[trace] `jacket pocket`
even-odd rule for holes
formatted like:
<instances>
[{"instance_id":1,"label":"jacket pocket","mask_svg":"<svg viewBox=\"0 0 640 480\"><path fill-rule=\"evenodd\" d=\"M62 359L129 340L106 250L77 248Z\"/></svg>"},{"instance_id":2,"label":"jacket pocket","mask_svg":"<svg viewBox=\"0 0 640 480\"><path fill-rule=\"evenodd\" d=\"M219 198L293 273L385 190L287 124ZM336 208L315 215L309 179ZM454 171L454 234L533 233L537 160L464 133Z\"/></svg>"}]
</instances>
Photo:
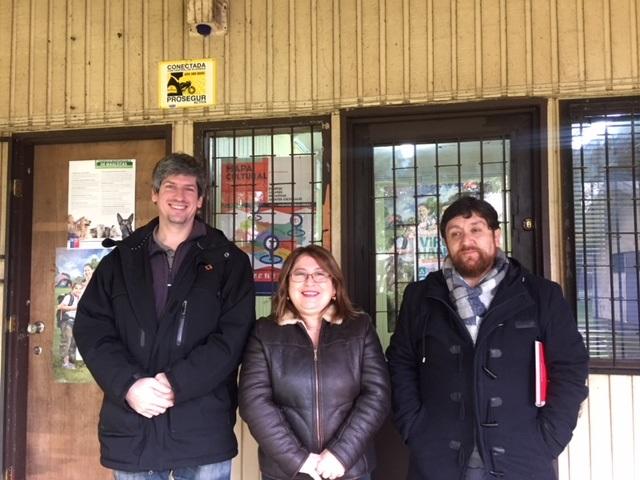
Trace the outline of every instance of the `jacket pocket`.
<instances>
[{"instance_id":1,"label":"jacket pocket","mask_svg":"<svg viewBox=\"0 0 640 480\"><path fill-rule=\"evenodd\" d=\"M141 421L142 417L137 413L125 406L121 406L106 399L104 399L100 413L99 430L102 435L111 436L135 436L139 434L141 430Z\"/></svg>"},{"instance_id":2,"label":"jacket pocket","mask_svg":"<svg viewBox=\"0 0 640 480\"><path fill-rule=\"evenodd\" d=\"M185 434L198 431L205 432L215 430L231 423L231 418L228 395L222 389L218 389L215 393L211 393L174 406L168 410L169 420L169 426L172 433L177 434ZM224 399L218 398L219 394L227 397Z\"/></svg>"},{"instance_id":3,"label":"jacket pocket","mask_svg":"<svg viewBox=\"0 0 640 480\"><path fill-rule=\"evenodd\" d=\"M556 439L554 435L551 427L546 420L540 418L537 422L537 427L540 438L550 456L554 458L558 457L563 450L565 446L559 443Z\"/></svg>"}]
</instances>

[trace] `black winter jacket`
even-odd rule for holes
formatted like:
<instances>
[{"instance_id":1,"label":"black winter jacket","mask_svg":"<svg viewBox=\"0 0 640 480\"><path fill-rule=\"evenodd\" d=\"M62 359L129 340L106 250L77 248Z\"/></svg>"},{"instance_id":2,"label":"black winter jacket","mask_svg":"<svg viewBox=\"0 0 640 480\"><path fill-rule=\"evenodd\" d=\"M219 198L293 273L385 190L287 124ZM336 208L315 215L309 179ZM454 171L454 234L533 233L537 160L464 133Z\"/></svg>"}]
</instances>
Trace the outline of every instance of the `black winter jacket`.
<instances>
[{"instance_id":1,"label":"black winter jacket","mask_svg":"<svg viewBox=\"0 0 640 480\"><path fill-rule=\"evenodd\" d=\"M449 299L449 293L442 271L435 272L407 287L400 312L398 327L387 350L393 389L393 406L395 423L410 450L409 480L453 480L462 478L475 441L489 476L509 480L532 479L550 480L555 478L552 469L552 459L560 454L571 438L581 403L587 395L588 356L571 311L557 284L529 274L514 260L510 258L510 266L480 326L475 347L466 328ZM534 404L534 340L541 340L545 345L549 382L546 406L538 409Z\"/></svg>"},{"instance_id":2,"label":"black winter jacket","mask_svg":"<svg viewBox=\"0 0 640 480\"><path fill-rule=\"evenodd\" d=\"M332 452L345 468L344 480L361 478L375 467L372 444L373 436L387 416L390 405L389 379L383 352L369 316L365 314L338 324L323 321L318 347L316 351L301 321L287 320L278 325L271 317L259 319L247 345L240 375L240 412L259 444L259 462L262 475L277 480L310 478L298 472L310 452L319 453L326 449Z\"/></svg>"},{"instance_id":3,"label":"black winter jacket","mask_svg":"<svg viewBox=\"0 0 640 480\"><path fill-rule=\"evenodd\" d=\"M246 340L255 320L253 278L247 256L230 242L223 233L207 226L206 235L198 239L186 255L169 291L165 310L160 319L156 315L149 257L148 245L157 222L157 218L121 242L101 261L79 303L74 330L77 345L86 364L104 393L99 423L102 464L106 467L128 471L155 470L212 463L232 458L237 452L237 443L233 431L237 401L236 379L238 366ZM138 378L154 376L159 372L165 372L175 393L175 405L164 414L148 419L133 411L124 400L129 388Z\"/></svg>"}]
</instances>

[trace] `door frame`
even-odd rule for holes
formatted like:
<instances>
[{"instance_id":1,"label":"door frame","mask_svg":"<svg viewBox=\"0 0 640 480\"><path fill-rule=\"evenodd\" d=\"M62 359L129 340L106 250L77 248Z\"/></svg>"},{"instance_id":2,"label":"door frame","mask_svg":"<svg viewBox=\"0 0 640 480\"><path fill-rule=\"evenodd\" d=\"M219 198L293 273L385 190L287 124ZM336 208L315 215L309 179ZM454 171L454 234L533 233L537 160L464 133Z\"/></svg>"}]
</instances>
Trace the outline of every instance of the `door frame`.
<instances>
[{"instance_id":1,"label":"door frame","mask_svg":"<svg viewBox=\"0 0 640 480\"><path fill-rule=\"evenodd\" d=\"M362 129L372 125L484 116L490 119L519 114L528 116L535 134L524 146L530 150L533 171L530 188L540 193L531 206L538 224L534 232L534 241L537 252L533 274L550 275L551 261L546 254L549 250L549 228L548 207L548 189L542 188L548 178L547 131L547 100L540 98L519 99L419 106L401 106L362 108L342 112L341 129L345 134L342 139L341 150L343 161L341 166L342 218L346 220L342 226L342 257L351 260L342 266L349 290L355 302L365 309L375 305L372 293L375 289L375 267L370 257L374 237L373 224L358 206L354 205L353 197L368 198L372 197L371 174L366 178L356 165L356 160L362 153ZM400 134L398 140L403 141Z\"/></svg>"},{"instance_id":2,"label":"door frame","mask_svg":"<svg viewBox=\"0 0 640 480\"><path fill-rule=\"evenodd\" d=\"M525 115L533 135L518 136L522 141L512 147L512 153L517 149L527 150L531 160L531 178L527 181L529 189L540 193L532 203L531 208L538 224L534 232L534 273L549 275L551 262L546 254L549 250L548 190L542 187L548 178L547 131L547 100L540 98L521 99L421 106L400 106L365 108L346 111L342 113L340 130L345 133L341 141L342 168L341 172L342 186L341 218L345 219L342 225L342 258L350 259L342 264L349 292L356 303L367 311L375 312L375 266L373 258L375 234L372 213L363 214L367 209L353 199L373 199L373 168L365 168L365 173L358 167L358 159L362 159L372 144L367 137L371 125L415 122L445 119L485 117L489 128L493 119L509 115ZM395 428L388 419L377 434L375 442L379 460L374 478L385 478L405 471L408 463L408 452ZM394 140L402 142L404 134L407 141L415 142L415 128L412 132L394 132ZM514 208L511 220L513 226Z\"/></svg>"},{"instance_id":3,"label":"door frame","mask_svg":"<svg viewBox=\"0 0 640 480\"><path fill-rule=\"evenodd\" d=\"M39 145L161 139L165 141L167 155L171 152L172 140L172 125L158 125L153 126L26 133L13 135L10 147L10 161L8 173L8 211L7 232L5 320L8 326L5 331L4 363L5 367L3 374L5 391L2 465L5 479L26 478L26 442L29 339L25 331L30 321L29 305L31 274L31 257L34 149Z\"/></svg>"}]
</instances>

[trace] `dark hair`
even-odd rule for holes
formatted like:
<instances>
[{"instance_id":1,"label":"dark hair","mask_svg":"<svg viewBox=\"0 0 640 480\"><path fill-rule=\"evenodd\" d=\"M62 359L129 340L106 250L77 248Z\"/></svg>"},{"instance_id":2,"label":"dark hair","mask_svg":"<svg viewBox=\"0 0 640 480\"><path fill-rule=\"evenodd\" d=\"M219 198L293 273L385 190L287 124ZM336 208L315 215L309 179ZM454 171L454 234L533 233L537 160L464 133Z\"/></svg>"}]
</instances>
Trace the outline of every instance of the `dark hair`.
<instances>
[{"instance_id":1,"label":"dark hair","mask_svg":"<svg viewBox=\"0 0 640 480\"><path fill-rule=\"evenodd\" d=\"M276 322L282 318L287 311L289 311L298 317L299 313L291 301L288 297L288 293L290 281L290 274L298 259L305 255L312 257L319 265L324 270L330 275L333 286L336 291L336 299L329 303L335 307L335 318L346 319L355 317L359 312L353 305L346 290L343 276L339 266L329 251L322 247L315 245L310 245L302 247L296 248L287 258L280 273L278 289L274 298L273 310Z\"/></svg>"},{"instance_id":2,"label":"dark hair","mask_svg":"<svg viewBox=\"0 0 640 480\"><path fill-rule=\"evenodd\" d=\"M441 218L440 225L440 233L443 238L446 238L446 226L450 220L458 216L463 216L465 219L471 217L474 213L484 219L491 230L494 231L500 228L497 212L492 205L485 201L469 195L465 195L457 199L446 208Z\"/></svg>"},{"instance_id":3,"label":"dark hair","mask_svg":"<svg viewBox=\"0 0 640 480\"><path fill-rule=\"evenodd\" d=\"M158 193L162 183L168 176L175 175L183 175L194 176L196 180L199 197L203 196L206 188L206 177L203 163L192 156L187 154L186 153L170 153L159 161L154 168L152 175L152 182L154 192Z\"/></svg>"}]
</instances>

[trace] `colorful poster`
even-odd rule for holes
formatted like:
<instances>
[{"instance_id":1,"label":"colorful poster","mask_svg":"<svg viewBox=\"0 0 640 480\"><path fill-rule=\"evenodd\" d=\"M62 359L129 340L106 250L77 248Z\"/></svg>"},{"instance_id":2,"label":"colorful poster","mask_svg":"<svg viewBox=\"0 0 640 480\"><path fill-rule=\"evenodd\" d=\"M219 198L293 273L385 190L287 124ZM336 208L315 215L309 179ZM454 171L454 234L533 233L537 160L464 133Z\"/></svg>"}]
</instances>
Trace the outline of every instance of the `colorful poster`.
<instances>
[{"instance_id":1,"label":"colorful poster","mask_svg":"<svg viewBox=\"0 0 640 480\"><path fill-rule=\"evenodd\" d=\"M221 226L225 232L231 232L238 245L250 257L254 270L257 295L271 295L279 276L283 263L294 248L311 243L312 238L311 233L315 210L313 196L311 163L308 156L292 157L268 157L223 161L221 168L221 211L232 215L221 215ZM293 161L295 168L290 168ZM295 181L291 178L295 173Z\"/></svg>"},{"instance_id":2,"label":"colorful poster","mask_svg":"<svg viewBox=\"0 0 640 480\"><path fill-rule=\"evenodd\" d=\"M97 266L102 259L111 249L78 249L56 248L56 274L54 285L55 319L54 318L55 331L53 335L53 368L55 381L63 383L87 383L92 381L92 377L77 350L72 333L78 303Z\"/></svg>"},{"instance_id":3,"label":"colorful poster","mask_svg":"<svg viewBox=\"0 0 640 480\"><path fill-rule=\"evenodd\" d=\"M107 238L119 240L128 236L134 228L135 194L135 177L136 171L134 158L124 160L91 160L69 161L68 215L67 217L68 248L100 248L103 240Z\"/></svg>"}]
</instances>

